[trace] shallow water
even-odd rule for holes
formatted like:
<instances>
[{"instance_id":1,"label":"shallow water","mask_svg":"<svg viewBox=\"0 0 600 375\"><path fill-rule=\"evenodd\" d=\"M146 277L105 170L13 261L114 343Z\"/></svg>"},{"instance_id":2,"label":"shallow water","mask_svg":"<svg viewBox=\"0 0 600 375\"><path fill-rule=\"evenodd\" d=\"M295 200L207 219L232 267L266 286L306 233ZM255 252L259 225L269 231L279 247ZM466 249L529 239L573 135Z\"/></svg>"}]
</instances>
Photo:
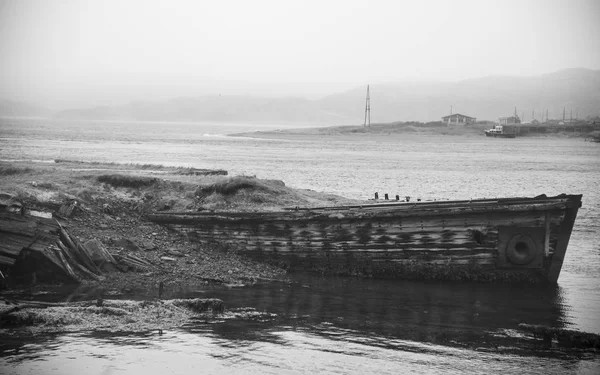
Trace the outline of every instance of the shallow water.
<instances>
[{"instance_id":1,"label":"shallow water","mask_svg":"<svg viewBox=\"0 0 600 375\"><path fill-rule=\"evenodd\" d=\"M155 333L121 336L93 334L73 334L24 339L1 345L0 373L82 373L111 373L144 371L185 373L192 369L225 373L388 372L411 372L456 373L461 372L600 373L598 358L559 357L555 354L531 349L529 344L503 335L521 321L600 333L600 145L579 139L537 138L498 139L446 137L406 137L374 138L364 136L338 141L327 138L289 141L227 137L219 135L247 130L271 129L275 126L148 123L87 123L0 119L0 160L39 160L64 159L151 163L225 169L231 173L283 180L289 186L314 189L355 198L369 199L375 192L426 199L446 199L573 194L583 194L583 199L557 288L531 288L455 283L427 283L340 278L300 277L293 285L266 285L237 289L197 291L169 291L173 295L222 297L229 308L250 307L278 315L265 321L230 321L208 324L199 322L159 337Z\"/></svg>"}]
</instances>

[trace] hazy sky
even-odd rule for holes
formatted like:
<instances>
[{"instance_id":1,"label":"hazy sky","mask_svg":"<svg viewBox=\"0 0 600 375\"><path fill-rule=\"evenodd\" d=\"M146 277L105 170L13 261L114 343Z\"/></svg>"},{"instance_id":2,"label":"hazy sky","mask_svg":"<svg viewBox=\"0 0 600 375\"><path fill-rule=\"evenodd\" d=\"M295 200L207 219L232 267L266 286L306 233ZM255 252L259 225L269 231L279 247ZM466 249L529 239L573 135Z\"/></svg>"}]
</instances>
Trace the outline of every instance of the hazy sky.
<instances>
[{"instance_id":1,"label":"hazy sky","mask_svg":"<svg viewBox=\"0 0 600 375\"><path fill-rule=\"evenodd\" d=\"M0 97L37 101L50 106L88 105L105 104L134 99L148 99L216 93L235 94L318 96L364 84L397 81L449 81L492 75L536 75L570 67L600 68L600 1L554 0L526 1L457 1L295 0L129 1L41 0L20 1L0 0Z\"/></svg>"}]
</instances>

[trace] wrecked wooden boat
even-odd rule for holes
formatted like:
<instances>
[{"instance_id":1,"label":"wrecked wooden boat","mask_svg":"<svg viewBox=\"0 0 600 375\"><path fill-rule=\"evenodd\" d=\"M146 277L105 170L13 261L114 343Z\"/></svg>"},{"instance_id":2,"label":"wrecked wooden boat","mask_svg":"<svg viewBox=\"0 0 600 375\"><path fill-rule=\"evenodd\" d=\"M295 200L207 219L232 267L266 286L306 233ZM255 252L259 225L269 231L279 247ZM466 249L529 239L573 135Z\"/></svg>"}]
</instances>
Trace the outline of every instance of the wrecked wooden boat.
<instances>
[{"instance_id":1,"label":"wrecked wooden boat","mask_svg":"<svg viewBox=\"0 0 600 375\"><path fill-rule=\"evenodd\" d=\"M6 277L11 277L13 282L29 284L42 283L77 283L87 280L100 280L104 271L115 269L117 262L98 240L92 240L82 243L68 232L53 216L24 214L20 212L0 211L0 277L2 282Z\"/></svg>"},{"instance_id":2,"label":"wrecked wooden boat","mask_svg":"<svg viewBox=\"0 0 600 375\"><path fill-rule=\"evenodd\" d=\"M198 212L156 213L149 215L149 219L188 233L203 243L219 243L231 249L259 260L272 262L297 270L313 270L331 274L434 280L469 280L499 282L538 282L557 283L582 196L565 194L553 197L515 198L369 204L354 206L325 207L288 209L277 212Z\"/></svg>"}]
</instances>

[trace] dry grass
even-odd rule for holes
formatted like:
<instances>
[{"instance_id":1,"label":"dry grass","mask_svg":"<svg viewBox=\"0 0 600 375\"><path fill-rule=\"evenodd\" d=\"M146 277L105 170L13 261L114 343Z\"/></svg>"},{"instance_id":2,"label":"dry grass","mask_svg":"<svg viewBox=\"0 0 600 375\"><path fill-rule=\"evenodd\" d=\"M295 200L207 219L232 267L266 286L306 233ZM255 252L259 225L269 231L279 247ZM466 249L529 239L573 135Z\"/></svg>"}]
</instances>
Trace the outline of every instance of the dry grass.
<instances>
[{"instance_id":1,"label":"dry grass","mask_svg":"<svg viewBox=\"0 0 600 375\"><path fill-rule=\"evenodd\" d=\"M293 189L287 188L282 181L274 180L264 180L253 177L245 176L234 176L220 179L209 185L199 187L196 192L203 209L230 211L246 211L271 210L291 205L301 205L307 202Z\"/></svg>"},{"instance_id":2,"label":"dry grass","mask_svg":"<svg viewBox=\"0 0 600 375\"><path fill-rule=\"evenodd\" d=\"M150 186L156 183L158 180L157 178L142 176L138 176L115 174L109 175L102 175L97 177L97 182L105 183L114 187L141 188Z\"/></svg>"},{"instance_id":3,"label":"dry grass","mask_svg":"<svg viewBox=\"0 0 600 375\"><path fill-rule=\"evenodd\" d=\"M122 166L131 167L135 169L161 169L168 168L163 165L155 164L149 164L127 163L107 162L91 161L87 161L64 159L54 159L54 163L72 164L89 165L93 165L118 166Z\"/></svg>"},{"instance_id":4,"label":"dry grass","mask_svg":"<svg viewBox=\"0 0 600 375\"><path fill-rule=\"evenodd\" d=\"M349 204L350 201L338 196L322 194L307 190L300 190L287 187L281 180L267 180L246 176L236 176L217 179L212 183L200 187L196 190L197 204L200 209L218 211L254 212L259 211L276 211L286 207L307 206L317 206L341 204Z\"/></svg>"},{"instance_id":5,"label":"dry grass","mask_svg":"<svg viewBox=\"0 0 600 375\"><path fill-rule=\"evenodd\" d=\"M59 303L43 308L34 305L10 312L11 306L7 305L0 310L2 317L0 321L0 328L28 327L34 331L69 331L92 330L123 331L146 331L154 329L172 328L183 325L191 318L198 317L198 314L222 314L224 310L223 301L218 299L176 299L171 300L134 301L124 300L89 301L70 303Z\"/></svg>"},{"instance_id":6,"label":"dry grass","mask_svg":"<svg viewBox=\"0 0 600 375\"><path fill-rule=\"evenodd\" d=\"M272 180L264 180L249 176L181 175L187 168L175 168L152 165L132 165L101 163L89 163L64 160L60 160L56 163L38 163L28 162L0 163L0 170L15 171L9 173L21 173L0 179L0 190L15 195L31 208L44 208L53 207L74 199L85 204L84 208L94 211L104 211L106 203L113 214L124 212L142 214L149 212L169 210L176 211L221 210L230 212L241 211L249 212L278 210L284 207L307 206L319 206L337 204L349 204L342 198L305 190L299 190L287 187L282 181ZM158 175L155 167L163 168Z\"/></svg>"},{"instance_id":7,"label":"dry grass","mask_svg":"<svg viewBox=\"0 0 600 375\"><path fill-rule=\"evenodd\" d=\"M33 169L27 167L23 168L22 167L4 166L0 166L0 176L9 176L27 174L33 172Z\"/></svg>"},{"instance_id":8,"label":"dry grass","mask_svg":"<svg viewBox=\"0 0 600 375\"><path fill-rule=\"evenodd\" d=\"M197 190L197 195L204 196L215 193L227 196L234 195L242 190L259 191L266 192L279 193L277 187L284 187L285 185L282 181L268 180L261 180L254 177L242 176L236 176L234 177L229 177L216 182L210 185L201 187Z\"/></svg>"}]
</instances>

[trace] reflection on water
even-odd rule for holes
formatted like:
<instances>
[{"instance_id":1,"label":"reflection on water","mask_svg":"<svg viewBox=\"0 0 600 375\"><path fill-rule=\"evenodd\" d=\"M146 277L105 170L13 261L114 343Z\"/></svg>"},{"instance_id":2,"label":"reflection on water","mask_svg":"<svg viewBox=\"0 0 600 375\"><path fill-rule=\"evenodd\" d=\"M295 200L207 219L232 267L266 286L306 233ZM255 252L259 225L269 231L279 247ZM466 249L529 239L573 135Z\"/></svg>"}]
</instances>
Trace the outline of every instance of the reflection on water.
<instances>
[{"instance_id":1,"label":"reflection on water","mask_svg":"<svg viewBox=\"0 0 600 375\"><path fill-rule=\"evenodd\" d=\"M279 316L278 324L312 327L328 324L337 329L358 331L395 339L467 346L480 345L488 335L501 329L515 329L520 322L558 327L564 327L564 308L559 288L543 288L527 286L487 285L468 283L434 283L346 278L298 276L302 281L288 285L261 285L224 291L215 291L210 294L224 299L230 308L250 306L257 310L275 313ZM316 333L325 332L319 328Z\"/></svg>"},{"instance_id":2,"label":"reflection on water","mask_svg":"<svg viewBox=\"0 0 600 375\"><path fill-rule=\"evenodd\" d=\"M593 373L600 370L600 360L593 355L563 355L538 349L535 344L519 337L502 335L503 329L514 329L520 321L561 327L565 322L560 289L453 283L449 284L322 277L299 275L299 281L289 285L276 283L229 289L214 288L209 295L225 298L228 311L244 311L249 308L271 313L242 318L220 318L192 321L184 327L161 335L156 332L109 334L100 332L15 338L2 337L0 373L31 374L110 374L143 372L147 374L182 373L312 373L392 373L407 372L450 373L513 372L554 374L567 373ZM181 297L199 295L200 291L178 291Z\"/></svg>"}]
</instances>

